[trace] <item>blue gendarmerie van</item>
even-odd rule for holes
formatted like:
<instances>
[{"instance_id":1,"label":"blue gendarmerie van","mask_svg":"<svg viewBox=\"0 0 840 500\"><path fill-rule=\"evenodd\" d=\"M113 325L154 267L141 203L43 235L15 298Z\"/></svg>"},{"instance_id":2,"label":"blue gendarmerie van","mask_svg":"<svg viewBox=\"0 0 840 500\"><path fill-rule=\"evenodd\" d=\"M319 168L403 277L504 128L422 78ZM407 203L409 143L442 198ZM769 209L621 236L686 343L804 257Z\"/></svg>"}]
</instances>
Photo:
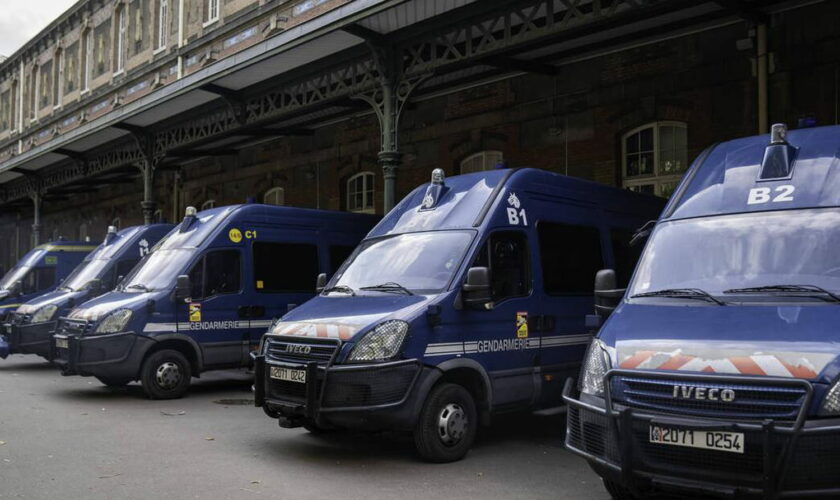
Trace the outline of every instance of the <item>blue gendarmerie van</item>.
<instances>
[{"instance_id":1,"label":"blue gendarmerie van","mask_svg":"<svg viewBox=\"0 0 840 500\"><path fill-rule=\"evenodd\" d=\"M58 240L37 246L22 257L19 262L0 279L0 322L7 321L12 313L22 304L34 298L51 291L75 269L91 251L96 248L96 244L85 242Z\"/></svg>"},{"instance_id":2,"label":"blue gendarmerie van","mask_svg":"<svg viewBox=\"0 0 840 500\"><path fill-rule=\"evenodd\" d=\"M113 289L120 278L128 274L159 240L173 228L173 224L153 224L145 226L134 226L118 231L115 226L109 226L104 242L91 252L55 290L24 303L12 314L6 328L10 353L36 354L51 360L52 337L59 317L64 316L77 305Z\"/></svg>"},{"instance_id":3,"label":"blue gendarmerie van","mask_svg":"<svg viewBox=\"0 0 840 500\"><path fill-rule=\"evenodd\" d=\"M496 411L549 409L560 407L563 379L576 374L591 336L584 328L584 314L593 307L592 273L607 264L629 272L636 260L628 243L635 229L661 212L660 199L535 169L504 169L445 178L440 168L433 173L431 183L420 186L399 203L365 239L317 297L290 312L270 327L256 356L255 403L284 427L303 426L312 431L331 428L413 431L417 449L429 461L452 461L463 457L472 444L478 425Z\"/></svg>"},{"instance_id":4,"label":"blue gendarmerie van","mask_svg":"<svg viewBox=\"0 0 840 500\"><path fill-rule=\"evenodd\" d=\"M770 134L734 140L713 146L695 160L652 231L626 294L602 327L588 354L578 386L568 383L564 395L569 404L567 448L585 457L603 478L610 493L617 499L643 498L664 491L773 499L809 496L840 498L840 279L840 126L787 131L783 125L774 125ZM596 277L596 290L615 288L607 269Z\"/></svg>"},{"instance_id":5,"label":"blue gendarmerie van","mask_svg":"<svg viewBox=\"0 0 840 500\"><path fill-rule=\"evenodd\" d=\"M191 377L213 369L248 367L251 363L250 354L273 319L313 297L317 274L334 272L378 219L368 215L253 204L220 207L198 213L188 206L185 218L129 273L115 290L80 305L59 321L55 337L55 361L66 375L94 376L108 385L119 386L139 379L148 397L157 399L181 397L188 389Z\"/></svg>"}]
</instances>

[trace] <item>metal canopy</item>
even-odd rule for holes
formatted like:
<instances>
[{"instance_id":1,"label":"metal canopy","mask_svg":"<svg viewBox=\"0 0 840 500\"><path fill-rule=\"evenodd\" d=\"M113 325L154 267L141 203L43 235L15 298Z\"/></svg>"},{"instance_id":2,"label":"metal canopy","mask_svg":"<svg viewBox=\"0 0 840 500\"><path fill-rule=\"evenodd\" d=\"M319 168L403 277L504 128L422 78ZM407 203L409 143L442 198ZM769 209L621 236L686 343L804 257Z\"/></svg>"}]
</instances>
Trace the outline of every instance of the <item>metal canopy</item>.
<instances>
[{"instance_id":1,"label":"metal canopy","mask_svg":"<svg viewBox=\"0 0 840 500\"><path fill-rule=\"evenodd\" d=\"M485 78L527 72L554 75L558 66L601 51L612 50L682 32L763 18L774 9L792 8L805 2L775 1L757 2L699 2L692 0L500 0L489 2L470 0L358 0L222 60L0 164L0 205L26 197L32 192L95 178L116 168L154 160L170 166L186 158L235 153L236 149L269 137L311 133L311 129L354 114L369 113L373 109L355 99L376 89L382 76L381 61L376 60L377 43L387 43L396 56L402 76L419 84L413 96L417 98ZM20 168L39 171L39 178L10 174ZM137 127L145 131L146 147L142 147ZM67 154L53 154L60 148Z\"/></svg>"}]
</instances>

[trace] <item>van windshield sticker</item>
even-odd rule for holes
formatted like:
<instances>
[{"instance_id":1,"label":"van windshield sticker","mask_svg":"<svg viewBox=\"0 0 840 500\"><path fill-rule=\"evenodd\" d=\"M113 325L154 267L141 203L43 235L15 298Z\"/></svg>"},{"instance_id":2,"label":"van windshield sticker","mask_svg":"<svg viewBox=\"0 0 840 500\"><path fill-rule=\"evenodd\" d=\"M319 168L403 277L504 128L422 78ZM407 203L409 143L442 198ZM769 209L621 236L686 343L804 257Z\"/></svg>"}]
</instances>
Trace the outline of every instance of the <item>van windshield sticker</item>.
<instances>
[{"instance_id":1,"label":"van windshield sticker","mask_svg":"<svg viewBox=\"0 0 840 500\"><path fill-rule=\"evenodd\" d=\"M747 202L748 205L761 204L770 202L774 203L785 202L790 202L794 201L793 194L795 190L795 186L791 185L781 185L773 189L769 187L760 187L750 189Z\"/></svg>"},{"instance_id":2,"label":"van windshield sticker","mask_svg":"<svg viewBox=\"0 0 840 500\"><path fill-rule=\"evenodd\" d=\"M510 192L509 196L507 200L509 206L506 208L509 224L514 225L521 225L526 226L528 225L526 212L525 209L521 207L521 202L514 192Z\"/></svg>"}]
</instances>

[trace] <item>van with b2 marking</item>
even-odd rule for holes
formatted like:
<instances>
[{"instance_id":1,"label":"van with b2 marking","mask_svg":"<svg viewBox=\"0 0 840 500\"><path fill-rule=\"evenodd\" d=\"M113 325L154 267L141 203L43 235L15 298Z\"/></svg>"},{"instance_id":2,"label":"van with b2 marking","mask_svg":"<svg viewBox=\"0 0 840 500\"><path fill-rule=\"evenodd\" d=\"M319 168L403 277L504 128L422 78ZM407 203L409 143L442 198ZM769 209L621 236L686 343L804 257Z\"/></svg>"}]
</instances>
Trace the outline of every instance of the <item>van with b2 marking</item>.
<instances>
[{"instance_id":1,"label":"van with b2 marking","mask_svg":"<svg viewBox=\"0 0 840 500\"><path fill-rule=\"evenodd\" d=\"M55 337L55 361L66 375L94 376L108 385L121 386L138 379L151 399L179 398L188 390L191 378L211 369L248 367L251 362L250 351L256 347L262 334L274 318L313 296L314 277L319 273L332 273L376 222L375 216L254 204L219 207L198 213L188 206L185 217L142 262L129 273L115 290L78 306L60 320Z\"/></svg>"},{"instance_id":2,"label":"van with b2 marking","mask_svg":"<svg viewBox=\"0 0 840 500\"><path fill-rule=\"evenodd\" d=\"M567 447L588 460L615 499L634 499L665 493L757 498L840 497L840 268L840 126L787 131L784 125L773 125L771 134L728 141L709 148L695 160L653 229L626 294L601 328L588 353L579 384L568 383L565 392L568 409ZM611 271L598 273L596 291L616 288ZM602 304L602 315L610 311L609 304Z\"/></svg>"},{"instance_id":3,"label":"van with b2 marking","mask_svg":"<svg viewBox=\"0 0 840 500\"><path fill-rule=\"evenodd\" d=\"M104 242L88 255L54 291L41 295L19 306L5 326L10 353L36 354L49 360L52 356L52 337L59 317L64 316L77 305L113 289L121 278L129 273L134 266L142 259L159 240L173 228L173 224L154 224L143 226L135 226L119 230L114 226L109 226Z\"/></svg>"},{"instance_id":4,"label":"van with b2 marking","mask_svg":"<svg viewBox=\"0 0 840 500\"><path fill-rule=\"evenodd\" d=\"M321 294L273 323L255 357L255 403L284 427L303 426L314 432L325 428L412 431L418 451L425 459L442 462L461 459L471 447L479 422L487 422L492 412L559 408L563 379L576 373L591 336L584 328L583 314L593 307L591 273L605 265L616 266L628 275L636 259L627 244L634 229L658 215L662 204L655 198L535 169L504 169L446 178L438 168L429 184L421 185L400 202L371 232L329 282L320 277Z\"/></svg>"}]
</instances>

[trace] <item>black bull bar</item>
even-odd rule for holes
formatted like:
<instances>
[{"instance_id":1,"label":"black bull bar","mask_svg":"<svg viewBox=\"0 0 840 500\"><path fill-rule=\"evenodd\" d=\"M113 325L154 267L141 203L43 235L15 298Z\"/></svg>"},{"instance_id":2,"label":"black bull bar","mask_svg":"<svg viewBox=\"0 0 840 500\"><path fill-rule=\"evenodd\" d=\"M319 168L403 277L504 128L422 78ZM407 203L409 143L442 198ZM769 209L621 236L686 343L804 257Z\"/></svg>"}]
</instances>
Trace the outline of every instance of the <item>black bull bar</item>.
<instances>
[{"instance_id":1,"label":"black bull bar","mask_svg":"<svg viewBox=\"0 0 840 500\"><path fill-rule=\"evenodd\" d=\"M821 481L807 480L810 461L814 461L813 474L822 478L821 471L827 468L837 470L840 466L840 420L806 420L813 398L813 387L809 381L798 379L690 374L619 369L609 371L604 378L604 399L581 398L574 380L568 379L564 388L563 397L569 408L567 424L566 447L571 451L586 458L599 472L640 495L649 490L670 490L677 489L731 496L747 494L770 499L810 496L840 497L840 480L837 476ZM613 380L620 376L641 377L691 383L728 383L764 385L771 387L794 387L804 390L805 396L794 420L724 420L719 417L681 416L622 406L613 402ZM671 457L678 457L664 466L649 457L650 444L644 440L644 431L652 425L709 431L743 432L745 436L745 446L750 446L754 468L742 471L735 461L731 471L727 469L727 452L715 451L721 464L693 464L691 468L682 466L679 458L701 455L708 451L665 445ZM807 446L800 446L803 439L807 440Z\"/></svg>"}]
</instances>

